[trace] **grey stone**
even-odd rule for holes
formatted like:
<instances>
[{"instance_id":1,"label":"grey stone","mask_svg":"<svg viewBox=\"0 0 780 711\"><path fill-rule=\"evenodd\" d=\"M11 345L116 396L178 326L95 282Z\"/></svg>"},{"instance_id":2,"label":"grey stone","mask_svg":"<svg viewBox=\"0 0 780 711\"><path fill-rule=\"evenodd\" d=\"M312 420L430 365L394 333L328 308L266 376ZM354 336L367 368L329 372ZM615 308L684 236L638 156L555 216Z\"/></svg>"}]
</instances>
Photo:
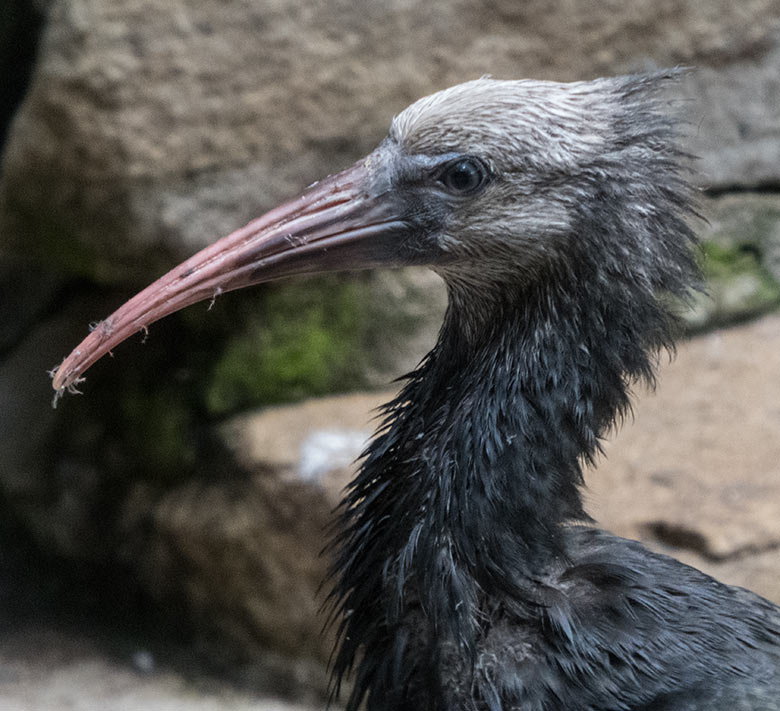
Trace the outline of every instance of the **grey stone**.
<instances>
[{"instance_id":1,"label":"grey stone","mask_svg":"<svg viewBox=\"0 0 780 711\"><path fill-rule=\"evenodd\" d=\"M12 127L0 177L0 239L18 248L34 249L40 258L104 281L139 282L296 192L304 185L342 167L370 149L385 133L391 116L414 98L446 85L484 74L566 79L679 64L701 67L687 84L698 133L694 149L702 152L706 180L712 185L761 184L777 177L777 36L780 1L752 0L735 5L724 0L703 4L695 0L663 5L645 0L599 6L581 2L558 5L537 1L520 4L506 0L413 4L400 0L368 4L356 13L352 4L334 0L317 5L287 1L232 0L218 4L145 0L58 0L52 7L32 87ZM22 235L37 234L32 245Z\"/></svg>"},{"instance_id":2,"label":"grey stone","mask_svg":"<svg viewBox=\"0 0 780 711\"><path fill-rule=\"evenodd\" d=\"M776 282L780 283L780 191L760 193L739 192L708 199L703 204L703 212L708 221L702 232L702 238L728 249L735 247L753 251L761 264Z\"/></svg>"},{"instance_id":3,"label":"grey stone","mask_svg":"<svg viewBox=\"0 0 780 711\"><path fill-rule=\"evenodd\" d=\"M724 55L717 61L700 66L685 80L685 95L689 102L689 119L692 123L689 150L699 157L696 167L698 180L703 187L721 190L737 187L777 187L780 183L780 42L775 38L771 42L757 46L741 56ZM768 25L777 27L777 17L767 17Z\"/></svg>"},{"instance_id":4,"label":"grey stone","mask_svg":"<svg viewBox=\"0 0 780 711\"><path fill-rule=\"evenodd\" d=\"M589 510L600 523L622 535L645 540L648 544L680 557L733 584L747 585L776 602L780 600L780 452L780 378L780 315L771 315L750 324L706 334L679 346L675 361L661 368L657 394L641 394L633 417L606 446L605 456L594 472L587 473Z\"/></svg>"}]
</instances>

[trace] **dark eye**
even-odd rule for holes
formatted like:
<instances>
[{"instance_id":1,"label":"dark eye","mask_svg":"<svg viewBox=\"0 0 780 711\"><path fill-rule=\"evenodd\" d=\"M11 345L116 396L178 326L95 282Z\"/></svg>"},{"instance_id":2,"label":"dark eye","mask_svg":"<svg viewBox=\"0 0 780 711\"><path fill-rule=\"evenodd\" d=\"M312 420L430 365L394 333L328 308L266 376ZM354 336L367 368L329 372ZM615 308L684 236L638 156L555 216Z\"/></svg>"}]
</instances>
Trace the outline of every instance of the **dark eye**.
<instances>
[{"instance_id":1,"label":"dark eye","mask_svg":"<svg viewBox=\"0 0 780 711\"><path fill-rule=\"evenodd\" d=\"M487 176L487 171L479 160L471 157L466 157L454 161L445 167L438 179L449 191L458 194L466 194L474 192L485 183Z\"/></svg>"}]
</instances>

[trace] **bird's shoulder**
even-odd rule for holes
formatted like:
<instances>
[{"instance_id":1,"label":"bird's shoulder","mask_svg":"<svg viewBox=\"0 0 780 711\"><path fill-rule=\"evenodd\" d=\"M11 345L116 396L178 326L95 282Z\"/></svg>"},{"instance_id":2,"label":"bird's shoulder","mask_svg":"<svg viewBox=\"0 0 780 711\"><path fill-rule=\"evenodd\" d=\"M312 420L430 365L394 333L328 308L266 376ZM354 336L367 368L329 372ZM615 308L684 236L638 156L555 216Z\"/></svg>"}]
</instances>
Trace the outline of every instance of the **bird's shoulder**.
<instances>
[{"instance_id":1,"label":"bird's shoulder","mask_svg":"<svg viewBox=\"0 0 780 711\"><path fill-rule=\"evenodd\" d=\"M560 560L538 582L538 608L536 620L524 613L513 620L511 610L489 631L481 657L482 679L502 679L506 686L498 695L519 700L504 709L546 709L551 701L564 702L563 708L590 711L619 708L629 711L737 711L780 711L780 608L745 589L722 584L693 567L647 549L640 544L591 527L573 526L566 533L567 560Z\"/></svg>"}]
</instances>

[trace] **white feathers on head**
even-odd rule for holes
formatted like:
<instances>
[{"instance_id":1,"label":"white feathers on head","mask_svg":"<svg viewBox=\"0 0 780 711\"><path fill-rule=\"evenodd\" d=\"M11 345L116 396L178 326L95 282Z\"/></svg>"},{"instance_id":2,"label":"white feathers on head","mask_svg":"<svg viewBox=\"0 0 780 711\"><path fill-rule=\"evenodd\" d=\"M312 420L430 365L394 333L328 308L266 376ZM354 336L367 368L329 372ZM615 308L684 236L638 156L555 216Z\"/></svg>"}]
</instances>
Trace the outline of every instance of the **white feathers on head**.
<instances>
[{"instance_id":1,"label":"white feathers on head","mask_svg":"<svg viewBox=\"0 0 780 711\"><path fill-rule=\"evenodd\" d=\"M563 165L581 161L587 154L598 153L609 139L611 122L619 104L614 80L603 79L587 82L566 83L526 80L496 80L484 78L457 85L418 100L395 117L391 125L390 137L410 154L438 154L449 151L480 155L494 162L507 162L497 166L499 170L520 167L529 160L548 162Z\"/></svg>"}]
</instances>

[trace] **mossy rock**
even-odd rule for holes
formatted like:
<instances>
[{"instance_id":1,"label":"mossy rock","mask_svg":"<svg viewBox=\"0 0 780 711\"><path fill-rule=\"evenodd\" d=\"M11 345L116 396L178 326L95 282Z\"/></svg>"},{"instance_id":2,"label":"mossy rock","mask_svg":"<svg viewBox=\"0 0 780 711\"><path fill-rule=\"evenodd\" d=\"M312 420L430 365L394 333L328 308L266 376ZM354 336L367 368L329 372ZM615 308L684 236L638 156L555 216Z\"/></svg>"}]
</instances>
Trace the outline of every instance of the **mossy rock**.
<instances>
[{"instance_id":1,"label":"mossy rock","mask_svg":"<svg viewBox=\"0 0 780 711\"><path fill-rule=\"evenodd\" d=\"M140 478L165 488L196 474L208 456L214 457L214 471L220 470L220 455L208 434L214 421L241 410L382 384L408 370L427 350L438 326L444 301L442 285L426 276L420 281L401 273L338 275L263 286L220 297L211 309L207 303L193 306L152 325L149 335L132 337L109 358L102 359L89 371L84 398L69 398L61 406L70 416L62 422L56 439L68 442L71 460L88 463L99 461L118 483ZM89 312L107 312L127 299L128 293L115 293ZM87 441L78 433L92 432Z\"/></svg>"},{"instance_id":2,"label":"mossy rock","mask_svg":"<svg viewBox=\"0 0 780 711\"><path fill-rule=\"evenodd\" d=\"M780 282L780 193L738 193L710 199L704 204L704 212L709 222L703 236L706 242L714 243L725 248L739 247L751 250L756 254L761 264L771 275L775 281Z\"/></svg>"},{"instance_id":3,"label":"mossy rock","mask_svg":"<svg viewBox=\"0 0 780 711\"><path fill-rule=\"evenodd\" d=\"M693 331L733 323L762 314L780 305L780 197L772 194L740 194L707 200L703 211L710 222L703 231L702 265L707 284L707 293L697 297L693 307L684 317Z\"/></svg>"},{"instance_id":4,"label":"mossy rock","mask_svg":"<svg viewBox=\"0 0 780 711\"><path fill-rule=\"evenodd\" d=\"M270 404L357 386L361 384L362 346L369 314L367 284L350 280L329 279L299 284L287 284L268 290L256 313L249 315L237 334L230 337L213 367L204 394L206 408L209 413L219 415L258 403Z\"/></svg>"},{"instance_id":5,"label":"mossy rock","mask_svg":"<svg viewBox=\"0 0 780 711\"><path fill-rule=\"evenodd\" d=\"M703 270L706 280L706 292L695 297L693 308L686 315L687 324L694 330L734 323L769 311L780 305L780 286L763 264L757 251L748 245L723 246L714 242L704 242L703 247Z\"/></svg>"},{"instance_id":6,"label":"mossy rock","mask_svg":"<svg viewBox=\"0 0 780 711\"><path fill-rule=\"evenodd\" d=\"M438 321L444 300L431 295L438 287L399 274L389 279L382 275L363 274L359 275L336 275L275 285L262 290L261 296L237 304L236 328L226 339L210 368L203 390L204 407L210 416L220 416L249 407L299 400L305 397L352 390L385 381L386 370L398 375L394 345L408 341L425 324Z\"/></svg>"}]
</instances>

